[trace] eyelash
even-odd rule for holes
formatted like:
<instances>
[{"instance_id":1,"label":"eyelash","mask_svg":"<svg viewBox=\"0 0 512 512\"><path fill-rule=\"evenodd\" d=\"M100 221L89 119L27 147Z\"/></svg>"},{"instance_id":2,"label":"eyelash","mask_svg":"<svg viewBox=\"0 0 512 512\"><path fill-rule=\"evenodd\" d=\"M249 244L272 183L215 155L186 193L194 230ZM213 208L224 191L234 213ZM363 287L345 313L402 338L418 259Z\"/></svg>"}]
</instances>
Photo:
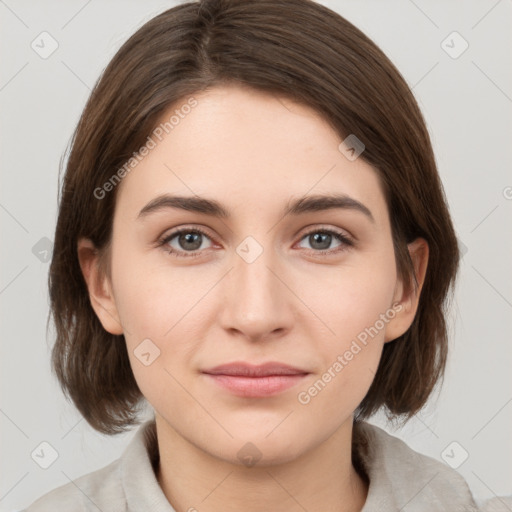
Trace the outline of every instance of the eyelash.
<instances>
[{"instance_id":1,"label":"eyelash","mask_svg":"<svg viewBox=\"0 0 512 512\"><path fill-rule=\"evenodd\" d=\"M317 228L306 233L302 236L301 241L312 234L319 233L332 235L343 244L335 249L318 250L310 249L316 255L332 255L346 250L350 247L354 246L354 242L345 235L340 232L330 229L325 229ZM186 233L199 233L210 239L211 238L206 232L199 228L188 228L184 227L177 230L158 240L158 246L161 247L166 246L172 239L181 234ZM200 256L202 251L198 250L193 252L182 251L178 251L168 246L164 250L170 255L177 258L197 257Z\"/></svg>"}]
</instances>

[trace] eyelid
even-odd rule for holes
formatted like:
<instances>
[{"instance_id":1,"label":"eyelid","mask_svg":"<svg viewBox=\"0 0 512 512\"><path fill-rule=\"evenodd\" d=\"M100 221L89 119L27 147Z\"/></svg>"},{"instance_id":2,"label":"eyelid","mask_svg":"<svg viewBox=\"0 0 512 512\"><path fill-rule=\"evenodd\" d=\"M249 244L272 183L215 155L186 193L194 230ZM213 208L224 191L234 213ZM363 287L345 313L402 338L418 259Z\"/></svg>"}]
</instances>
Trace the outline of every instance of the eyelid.
<instances>
[{"instance_id":1,"label":"eyelid","mask_svg":"<svg viewBox=\"0 0 512 512\"><path fill-rule=\"evenodd\" d=\"M157 241L157 245L163 245L167 243L171 239L180 234L184 232L198 232L204 235L214 242L216 238L210 234L208 230L205 228L193 225L192 226L184 225L165 231L164 234L159 236Z\"/></svg>"},{"instance_id":2,"label":"eyelid","mask_svg":"<svg viewBox=\"0 0 512 512\"><path fill-rule=\"evenodd\" d=\"M346 229L335 226L328 224L317 224L311 224L305 227L299 231L301 239L306 235L319 231L333 232L342 235L346 238L355 243L357 239L351 232Z\"/></svg>"},{"instance_id":3,"label":"eyelid","mask_svg":"<svg viewBox=\"0 0 512 512\"><path fill-rule=\"evenodd\" d=\"M357 238L349 230L326 224L313 223L302 228L294 236L295 239L302 232L301 239L306 235L316 231L322 231L322 230L334 232L341 234L352 241L356 242ZM191 225L187 225L179 226L165 230L163 235L158 236L158 242L166 239L186 230L193 231L198 231L207 236L214 241L217 237L207 228L193 224Z\"/></svg>"}]
</instances>

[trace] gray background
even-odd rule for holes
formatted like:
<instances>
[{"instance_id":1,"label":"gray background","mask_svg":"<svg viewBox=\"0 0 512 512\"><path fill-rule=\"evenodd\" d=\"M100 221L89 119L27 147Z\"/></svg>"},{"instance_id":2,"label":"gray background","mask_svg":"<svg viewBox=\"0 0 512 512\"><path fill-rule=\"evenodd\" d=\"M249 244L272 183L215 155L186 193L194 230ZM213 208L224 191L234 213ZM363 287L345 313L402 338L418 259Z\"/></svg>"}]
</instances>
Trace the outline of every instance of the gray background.
<instances>
[{"instance_id":1,"label":"gray background","mask_svg":"<svg viewBox=\"0 0 512 512\"><path fill-rule=\"evenodd\" d=\"M452 316L451 355L444 388L404 429L394 430L380 415L371 420L408 443L415 450L456 465L478 499L512 493L512 393L511 372L512 282L511 278L512 156L512 71L509 63L512 44L512 0L488 1L340 1L321 1L347 18L366 33L385 51L411 85L425 115L458 235L465 251ZM122 43L143 23L176 3L171 1L81 0L56 1L0 0L1 46L0 90L1 126L1 191L0 196L1 250L0 299L2 313L0 423L2 433L0 511L19 510L40 495L79 476L106 465L119 456L134 432L115 437L103 436L95 432L65 398L50 371L50 348L53 342L53 329L46 339L48 257L56 221L59 162L92 87L100 73ZM48 469L42 469L30 455L45 440L58 452L58 457ZM40 33L46 31L59 43L56 51L44 60L31 46L32 41L42 46ZM463 47L463 41L449 36L455 30L470 44L465 53L453 58ZM469 456L460 466L465 450ZM45 39L46 51L52 41Z\"/></svg>"}]
</instances>

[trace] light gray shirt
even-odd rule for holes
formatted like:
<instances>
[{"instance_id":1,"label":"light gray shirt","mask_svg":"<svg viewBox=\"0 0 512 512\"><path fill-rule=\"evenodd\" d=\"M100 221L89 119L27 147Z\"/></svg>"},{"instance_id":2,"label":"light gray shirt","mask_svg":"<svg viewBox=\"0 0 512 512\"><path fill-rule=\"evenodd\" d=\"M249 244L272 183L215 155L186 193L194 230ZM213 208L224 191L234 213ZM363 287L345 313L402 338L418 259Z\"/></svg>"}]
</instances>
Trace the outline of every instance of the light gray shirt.
<instances>
[{"instance_id":1,"label":"light gray shirt","mask_svg":"<svg viewBox=\"0 0 512 512\"><path fill-rule=\"evenodd\" d=\"M355 463L361 465L369 480L369 488L366 502L361 512L512 512L512 497L496 498L477 505L464 478L455 470L441 462L412 450L407 444L378 427L365 422L354 423L353 440ZM159 460L155 421L153 419L140 425L135 435L125 449L121 457L103 468L87 474L44 495L29 506L25 512L54 512L58 511L75 512L175 512L159 485L155 473Z\"/></svg>"}]
</instances>

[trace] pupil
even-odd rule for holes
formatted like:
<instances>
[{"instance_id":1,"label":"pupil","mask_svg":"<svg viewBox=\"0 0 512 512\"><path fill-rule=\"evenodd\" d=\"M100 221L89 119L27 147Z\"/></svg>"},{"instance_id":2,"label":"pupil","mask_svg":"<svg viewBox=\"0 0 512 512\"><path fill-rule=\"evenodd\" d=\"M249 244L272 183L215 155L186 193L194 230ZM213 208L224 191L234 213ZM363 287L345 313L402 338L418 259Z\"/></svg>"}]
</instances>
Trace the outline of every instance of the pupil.
<instances>
[{"instance_id":1,"label":"pupil","mask_svg":"<svg viewBox=\"0 0 512 512\"><path fill-rule=\"evenodd\" d=\"M315 242L316 243L318 238L320 238L320 245L322 245L321 237L325 237L323 241L324 243L322 247L317 247L315 248L322 249L326 249L329 247L332 235L331 235L327 233L317 233L313 235L312 235L314 242L312 245L314 247Z\"/></svg>"},{"instance_id":2,"label":"pupil","mask_svg":"<svg viewBox=\"0 0 512 512\"><path fill-rule=\"evenodd\" d=\"M180 245L183 241L182 247L187 248L193 250L195 250L199 248L201 244L200 241L197 243L201 235L198 233L188 233L180 236ZM195 236L196 240L194 242L194 238ZM189 245L192 244L192 246Z\"/></svg>"}]
</instances>

